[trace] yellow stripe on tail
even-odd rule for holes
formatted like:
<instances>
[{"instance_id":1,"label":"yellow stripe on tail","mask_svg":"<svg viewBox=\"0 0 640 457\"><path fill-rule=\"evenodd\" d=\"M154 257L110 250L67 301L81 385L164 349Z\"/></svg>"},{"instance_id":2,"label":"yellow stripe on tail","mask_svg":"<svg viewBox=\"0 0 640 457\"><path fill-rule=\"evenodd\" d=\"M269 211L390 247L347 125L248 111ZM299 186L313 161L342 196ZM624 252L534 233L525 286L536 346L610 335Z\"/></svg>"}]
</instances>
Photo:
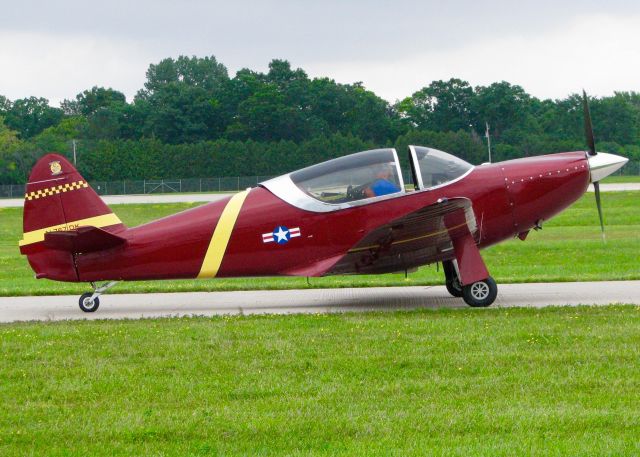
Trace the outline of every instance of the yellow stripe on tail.
<instances>
[{"instance_id":1,"label":"yellow stripe on tail","mask_svg":"<svg viewBox=\"0 0 640 457\"><path fill-rule=\"evenodd\" d=\"M104 215L73 221L28 232L23 234L23 239L19 241L19 246L23 246L39 242L44 240L45 233L49 232L74 230L81 226L92 226L102 228L123 223L114 213L110 213Z\"/></svg>"}]
</instances>

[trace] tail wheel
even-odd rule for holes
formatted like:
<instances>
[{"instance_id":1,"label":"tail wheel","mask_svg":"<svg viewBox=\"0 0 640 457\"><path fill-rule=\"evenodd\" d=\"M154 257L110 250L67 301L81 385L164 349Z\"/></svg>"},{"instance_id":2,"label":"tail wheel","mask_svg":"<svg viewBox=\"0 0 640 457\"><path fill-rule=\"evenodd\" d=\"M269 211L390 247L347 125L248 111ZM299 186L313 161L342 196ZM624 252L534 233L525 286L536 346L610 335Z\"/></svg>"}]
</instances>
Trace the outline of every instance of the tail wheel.
<instances>
[{"instance_id":1,"label":"tail wheel","mask_svg":"<svg viewBox=\"0 0 640 457\"><path fill-rule=\"evenodd\" d=\"M92 300L91 298L94 293L88 292L81 295L79 301L79 306L82 311L87 312L94 312L98 309L99 305L99 299L100 298L96 297Z\"/></svg>"},{"instance_id":2,"label":"tail wheel","mask_svg":"<svg viewBox=\"0 0 640 457\"><path fill-rule=\"evenodd\" d=\"M495 281L492 277L488 277L487 279L463 286L462 291L462 295L465 302L472 307L488 307L494 302L497 296L497 285Z\"/></svg>"}]
</instances>

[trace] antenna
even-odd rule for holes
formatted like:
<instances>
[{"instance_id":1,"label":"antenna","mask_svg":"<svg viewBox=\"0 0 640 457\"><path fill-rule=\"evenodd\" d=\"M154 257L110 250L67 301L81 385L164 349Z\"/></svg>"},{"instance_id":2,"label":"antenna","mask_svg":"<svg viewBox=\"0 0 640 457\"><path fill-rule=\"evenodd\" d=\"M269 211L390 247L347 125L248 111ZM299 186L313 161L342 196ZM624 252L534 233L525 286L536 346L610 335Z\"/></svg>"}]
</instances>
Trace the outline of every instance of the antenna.
<instances>
[{"instance_id":1,"label":"antenna","mask_svg":"<svg viewBox=\"0 0 640 457\"><path fill-rule=\"evenodd\" d=\"M485 136L487 140L488 152L489 159L489 163L493 162L492 161L491 152L490 130L488 122L485 122L486 127Z\"/></svg>"}]
</instances>

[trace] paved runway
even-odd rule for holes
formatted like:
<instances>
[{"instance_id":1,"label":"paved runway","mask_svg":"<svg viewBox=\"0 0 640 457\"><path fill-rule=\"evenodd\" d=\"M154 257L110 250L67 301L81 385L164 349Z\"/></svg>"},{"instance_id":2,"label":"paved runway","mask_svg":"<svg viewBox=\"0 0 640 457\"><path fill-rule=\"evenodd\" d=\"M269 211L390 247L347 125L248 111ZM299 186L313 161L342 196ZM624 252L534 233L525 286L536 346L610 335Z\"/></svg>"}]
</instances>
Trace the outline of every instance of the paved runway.
<instances>
[{"instance_id":1,"label":"paved runway","mask_svg":"<svg viewBox=\"0 0 640 457\"><path fill-rule=\"evenodd\" d=\"M193 202L210 202L219 200L228 196L233 195L233 193L216 193L212 194L204 193L194 193L192 194L160 194L126 195L104 196L102 198L107 205L120 204L143 204ZM606 183L601 185L601 191L606 192L625 191L640 190L640 183ZM22 207L25 200L21 199L0 199L0 207ZM593 192L593 186L590 185L588 191Z\"/></svg>"},{"instance_id":2,"label":"paved runway","mask_svg":"<svg viewBox=\"0 0 640 457\"><path fill-rule=\"evenodd\" d=\"M204 193L182 194L150 194L128 195L123 195L101 196L102 200L108 205L121 204L136 204L140 203L145 204L170 203L193 202L211 202L219 200L234 194L235 193ZM23 207L24 199L0 199L0 207Z\"/></svg>"},{"instance_id":3,"label":"paved runway","mask_svg":"<svg viewBox=\"0 0 640 457\"><path fill-rule=\"evenodd\" d=\"M97 319L132 319L152 317L200 315L208 316L226 314L270 314L356 312L375 310L395 310L425 308L467 308L463 301L449 296L443 286L425 287L406 287L285 290L287 291L251 291L196 293L132 294L102 295L100 307L96 313L84 313L78 308L78 296L14 297L0 297L0 322L8 322L32 320ZM499 286L499 295L493 307L514 307L518 306L541 307L553 305L603 305L613 303L628 303L640 305L640 281L610 282L504 284Z\"/></svg>"},{"instance_id":4,"label":"paved runway","mask_svg":"<svg viewBox=\"0 0 640 457\"><path fill-rule=\"evenodd\" d=\"M600 187L601 192L610 192L629 191L633 191L640 190L640 183L602 183ZM588 192L594 192L594 187L591 183L588 188Z\"/></svg>"}]
</instances>

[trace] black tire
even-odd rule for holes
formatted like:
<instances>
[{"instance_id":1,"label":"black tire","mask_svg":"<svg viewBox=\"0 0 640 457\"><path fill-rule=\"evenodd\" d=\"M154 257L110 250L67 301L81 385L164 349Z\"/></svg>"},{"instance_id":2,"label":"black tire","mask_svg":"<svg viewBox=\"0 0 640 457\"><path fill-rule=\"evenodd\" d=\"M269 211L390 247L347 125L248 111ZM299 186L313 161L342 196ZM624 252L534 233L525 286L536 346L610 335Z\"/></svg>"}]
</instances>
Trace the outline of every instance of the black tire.
<instances>
[{"instance_id":1,"label":"black tire","mask_svg":"<svg viewBox=\"0 0 640 457\"><path fill-rule=\"evenodd\" d=\"M452 260L446 260L442 262L446 282L445 283L448 292L454 297L458 298L463 296L462 286L461 285Z\"/></svg>"},{"instance_id":2,"label":"black tire","mask_svg":"<svg viewBox=\"0 0 640 457\"><path fill-rule=\"evenodd\" d=\"M98 309L99 305L99 299L97 296L91 303L90 298L94 293L88 292L81 295L79 301L79 305L80 309L84 312L94 312Z\"/></svg>"},{"instance_id":3,"label":"black tire","mask_svg":"<svg viewBox=\"0 0 640 457\"><path fill-rule=\"evenodd\" d=\"M457 278L453 279L455 280L447 280L445 284L446 286L447 291L454 297L458 298L463 296L463 290Z\"/></svg>"},{"instance_id":4,"label":"black tire","mask_svg":"<svg viewBox=\"0 0 640 457\"><path fill-rule=\"evenodd\" d=\"M463 286L463 299L470 307L488 307L494 302L497 296L497 285L495 281L492 277L488 277L487 279Z\"/></svg>"}]
</instances>

